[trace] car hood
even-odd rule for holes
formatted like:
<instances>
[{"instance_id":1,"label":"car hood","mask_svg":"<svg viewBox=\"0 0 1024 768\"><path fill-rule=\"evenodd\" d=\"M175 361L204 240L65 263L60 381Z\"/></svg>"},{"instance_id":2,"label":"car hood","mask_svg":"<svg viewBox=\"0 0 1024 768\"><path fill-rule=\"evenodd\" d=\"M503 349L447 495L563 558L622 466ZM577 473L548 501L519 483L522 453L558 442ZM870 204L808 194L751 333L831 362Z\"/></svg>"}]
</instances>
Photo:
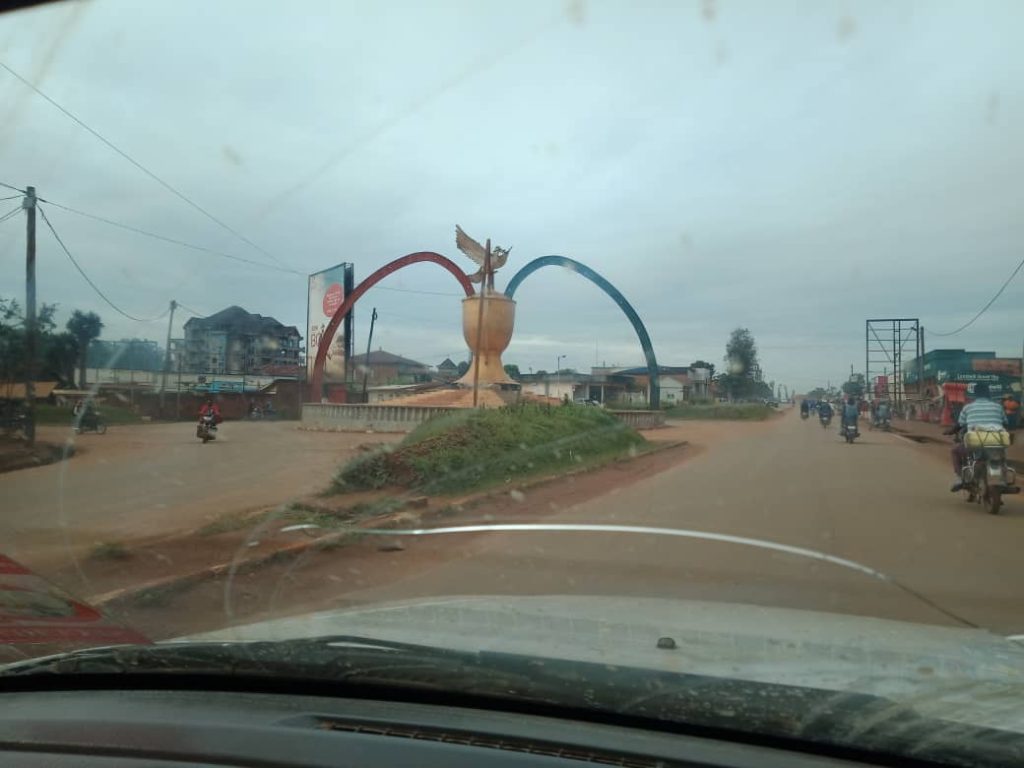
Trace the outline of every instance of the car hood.
<instances>
[{"instance_id":1,"label":"car hood","mask_svg":"<svg viewBox=\"0 0 1024 768\"><path fill-rule=\"evenodd\" d=\"M271 641L341 634L443 647L463 651L497 651L530 656L787 685L878 696L914 709L923 716L1024 733L1024 646L983 630L914 624L865 617L743 605L653 598L577 596L486 596L407 601L315 613L222 630L172 641Z\"/></svg>"}]
</instances>

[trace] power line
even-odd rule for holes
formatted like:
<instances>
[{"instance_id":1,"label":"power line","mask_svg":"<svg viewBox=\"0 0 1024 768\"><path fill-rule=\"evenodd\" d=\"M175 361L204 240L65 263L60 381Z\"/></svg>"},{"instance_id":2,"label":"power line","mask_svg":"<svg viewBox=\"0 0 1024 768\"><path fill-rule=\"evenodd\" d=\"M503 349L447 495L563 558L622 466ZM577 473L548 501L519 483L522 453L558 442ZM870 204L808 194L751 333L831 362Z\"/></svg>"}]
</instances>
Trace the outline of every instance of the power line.
<instances>
[{"instance_id":1,"label":"power line","mask_svg":"<svg viewBox=\"0 0 1024 768\"><path fill-rule=\"evenodd\" d=\"M1013 271L991 299L985 304L973 318L953 331L945 333L936 333L931 331L927 331L930 335L938 337L946 337L956 335L970 326L976 321L993 305L1024 266L1024 259L1022 259Z\"/></svg>"},{"instance_id":2,"label":"power line","mask_svg":"<svg viewBox=\"0 0 1024 768\"><path fill-rule=\"evenodd\" d=\"M15 215L24 208L19 204L16 208L6 214L2 217L0 217L0 223L4 222Z\"/></svg>"},{"instance_id":3,"label":"power line","mask_svg":"<svg viewBox=\"0 0 1024 768\"><path fill-rule=\"evenodd\" d=\"M137 317L123 310L104 294L100 289L89 277L75 259L50 222L43 208L39 207L41 217L71 262L82 277L105 302L118 313L131 320L145 323L157 321L170 314L170 307L159 315L151 318L143 318Z\"/></svg>"},{"instance_id":4,"label":"power line","mask_svg":"<svg viewBox=\"0 0 1024 768\"><path fill-rule=\"evenodd\" d=\"M20 193L25 194L26 190L10 184L0 181L0 186L8 188L16 191Z\"/></svg>"},{"instance_id":5,"label":"power line","mask_svg":"<svg viewBox=\"0 0 1024 768\"><path fill-rule=\"evenodd\" d=\"M45 198L38 198L38 200L71 213L107 224L118 228L161 241L263 268L300 275L304 274L290 268L276 266L238 256L149 231L124 223L64 205Z\"/></svg>"},{"instance_id":6,"label":"power line","mask_svg":"<svg viewBox=\"0 0 1024 768\"><path fill-rule=\"evenodd\" d=\"M178 307L192 314L197 317L204 317L208 315L204 314L197 311L185 305L184 306L179 300L177 303Z\"/></svg>"},{"instance_id":7,"label":"power line","mask_svg":"<svg viewBox=\"0 0 1024 768\"><path fill-rule=\"evenodd\" d=\"M0 201L4 201L23 197L25 195L21 194L16 194L18 195L13 195L4 197L0 197Z\"/></svg>"},{"instance_id":8,"label":"power line","mask_svg":"<svg viewBox=\"0 0 1024 768\"><path fill-rule=\"evenodd\" d=\"M5 63L0 61L1 67L85 130L174 195L207 218L262 254L283 267L287 266L273 255L207 210L143 165L83 121Z\"/></svg>"}]
</instances>

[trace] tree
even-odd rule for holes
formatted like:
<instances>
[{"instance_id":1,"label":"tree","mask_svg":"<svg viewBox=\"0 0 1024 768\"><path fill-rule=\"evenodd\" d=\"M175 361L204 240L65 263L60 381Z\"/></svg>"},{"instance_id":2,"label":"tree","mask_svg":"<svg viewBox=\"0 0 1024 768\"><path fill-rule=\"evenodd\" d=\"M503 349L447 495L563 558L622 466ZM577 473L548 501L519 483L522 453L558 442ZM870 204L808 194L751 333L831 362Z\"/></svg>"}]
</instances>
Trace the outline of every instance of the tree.
<instances>
[{"instance_id":1,"label":"tree","mask_svg":"<svg viewBox=\"0 0 1024 768\"><path fill-rule=\"evenodd\" d=\"M759 364L756 343L750 331L745 328L737 328L732 331L726 347L725 361L727 365L729 374L749 377L759 368Z\"/></svg>"},{"instance_id":2,"label":"tree","mask_svg":"<svg viewBox=\"0 0 1024 768\"><path fill-rule=\"evenodd\" d=\"M53 377L65 385L74 386L76 364L79 358L79 344L74 335L68 332L50 334L45 340L43 357L44 373L47 378Z\"/></svg>"},{"instance_id":3,"label":"tree","mask_svg":"<svg viewBox=\"0 0 1024 768\"><path fill-rule=\"evenodd\" d=\"M25 319L18 301L0 298L0 380L11 381L24 379L27 372ZM53 318L57 306L43 303L39 308L36 321L37 337L37 350L42 351L45 347L47 337L55 325ZM40 373L37 362L36 375Z\"/></svg>"},{"instance_id":4,"label":"tree","mask_svg":"<svg viewBox=\"0 0 1024 768\"><path fill-rule=\"evenodd\" d=\"M515 380L519 379L521 374L518 365L512 364L507 364L503 366L506 375Z\"/></svg>"},{"instance_id":5,"label":"tree","mask_svg":"<svg viewBox=\"0 0 1024 768\"><path fill-rule=\"evenodd\" d=\"M765 385L759 380L760 372L756 343L750 331L745 328L736 328L732 332L726 346L725 362L728 370L717 378L718 386L729 394L730 399L764 396Z\"/></svg>"},{"instance_id":6,"label":"tree","mask_svg":"<svg viewBox=\"0 0 1024 768\"><path fill-rule=\"evenodd\" d=\"M86 365L89 343L98 338L104 326L100 317L94 312L85 313L79 310L75 310L66 325L67 331L73 335L78 344L79 384L81 389L86 389Z\"/></svg>"},{"instance_id":7,"label":"tree","mask_svg":"<svg viewBox=\"0 0 1024 768\"><path fill-rule=\"evenodd\" d=\"M859 373L851 374L850 379L842 384L842 392L849 397L859 398L863 396L865 390L864 375Z\"/></svg>"},{"instance_id":8,"label":"tree","mask_svg":"<svg viewBox=\"0 0 1024 768\"><path fill-rule=\"evenodd\" d=\"M460 377L464 375L468 372L470 365L469 361L460 361L457 366L458 374Z\"/></svg>"}]
</instances>

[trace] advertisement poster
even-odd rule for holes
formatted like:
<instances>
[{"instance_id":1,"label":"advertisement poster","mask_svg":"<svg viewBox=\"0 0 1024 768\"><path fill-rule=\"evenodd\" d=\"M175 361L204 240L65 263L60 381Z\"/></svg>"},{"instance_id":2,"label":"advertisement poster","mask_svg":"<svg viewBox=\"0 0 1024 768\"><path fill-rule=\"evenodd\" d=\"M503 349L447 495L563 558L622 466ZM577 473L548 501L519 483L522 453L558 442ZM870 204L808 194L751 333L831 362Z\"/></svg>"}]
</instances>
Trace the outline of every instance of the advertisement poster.
<instances>
[{"instance_id":1,"label":"advertisement poster","mask_svg":"<svg viewBox=\"0 0 1024 768\"><path fill-rule=\"evenodd\" d=\"M336 310L340 307L353 284L353 266L348 263L343 263L309 276L307 318L307 378L312 376L315 360L321 345L326 328ZM345 381L347 358L350 350L351 318L350 314L339 327L328 350L324 372L323 383L340 383Z\"/></svg>"}]
</instances>

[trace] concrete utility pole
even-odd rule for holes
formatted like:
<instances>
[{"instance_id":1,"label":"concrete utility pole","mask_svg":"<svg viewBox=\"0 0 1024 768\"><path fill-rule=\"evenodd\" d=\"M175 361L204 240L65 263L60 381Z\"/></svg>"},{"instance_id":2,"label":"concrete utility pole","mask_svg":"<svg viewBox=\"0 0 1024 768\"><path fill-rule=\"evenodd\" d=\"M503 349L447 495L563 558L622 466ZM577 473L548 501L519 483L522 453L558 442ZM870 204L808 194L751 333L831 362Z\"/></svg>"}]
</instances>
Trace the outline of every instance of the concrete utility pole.
<instances>
[{"instance_id":1,"label":"concrete utility pole","mask_svg":"<svg viewBox=\"0 0 1024 768\"><path fill-rule=\"evenodd\" d=\"M23 203L23 207L26 212L26 309L25 323L26 339L26 379L25 383L26 413L27 418L25 435L29 445L34 444L35 436L34 382L36 367L37 325L36 290L36 200L35 187L28 185Z\"/></svg>"},{"instance_id":2,"label":"concrete utility pole","mask_svg":"<svg viewBox=\"0 0 1024 768\"><path fill-rule=\"evenodd\" d=\"M478 407L479 391L479 372L484 314L484 304L487 295L489 282L493 289L493 275L491 267L491 241L489 237L486 242L483 269L483 277L481 281L480 297L478 305L478 311L476 341L476 346L473 356L473 408Z\"/></svg>"},{"instance_id":3,"label":"concrete utility pole","mask_svg":"<svg viewBox=\"0 0 1024 768\"><path fill-rule=\"evenodd\" d=\"M161 418L164 418L165 395L170 364L171 356L171 337L174 315L177 305L176 301L172 299L170 302L170 313L166 341L165 358L163 367L162 380L159 402L159 409Z\"/></svg>"},{"instance_id":4,"label":"concrete utility pole","mask_svg":"<svg viewBox=\"0 0 1024 768\"><path fill-rule=\"evenodd\" d=\"M373 308L371 318L368 337L366 358L364 367L364 371L362 391L362 399L364 403L367 402L367 389L369 370L372 339L375 323L378 316L376 308Z\"/></svg>"}]
</instances>

